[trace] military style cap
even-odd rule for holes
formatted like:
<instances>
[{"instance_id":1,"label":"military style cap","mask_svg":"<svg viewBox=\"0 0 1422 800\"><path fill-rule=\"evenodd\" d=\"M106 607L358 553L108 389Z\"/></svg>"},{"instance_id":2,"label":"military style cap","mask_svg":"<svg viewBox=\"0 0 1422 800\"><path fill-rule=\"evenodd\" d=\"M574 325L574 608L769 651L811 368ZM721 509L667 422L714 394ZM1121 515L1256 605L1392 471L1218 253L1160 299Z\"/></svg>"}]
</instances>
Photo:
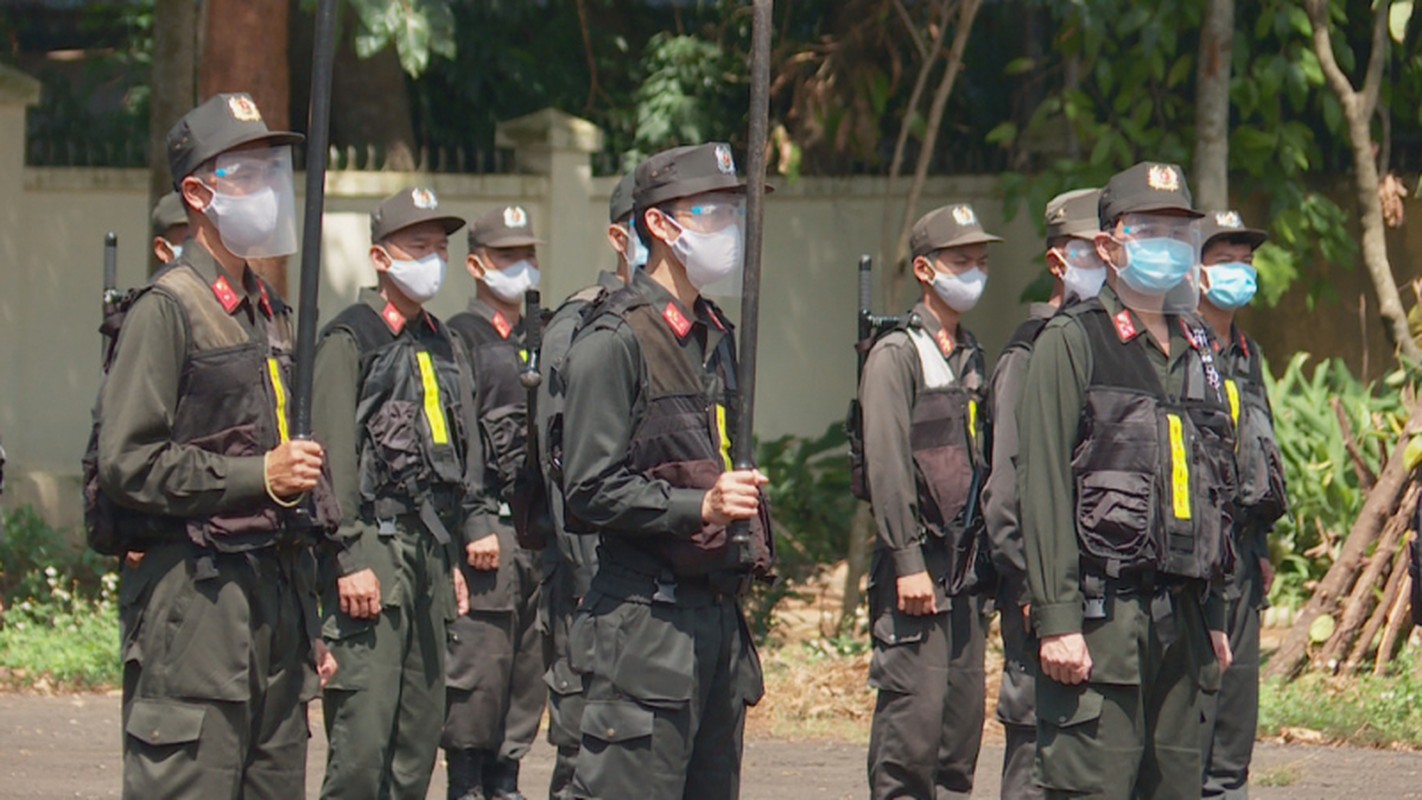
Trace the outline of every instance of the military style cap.
<instances>
[{"instance_id":1,"label":"military style cap","mask_svg":"<svg viewBox=\"0 0 1422 800\"><path fill-rule=\"evenodd\" d=\"M468 233L468 242L471 250L477 247L504 248L543 244L543 240L536 238L529 216L523 207L518 205L510 205L484 214L471 223Z\"/></svg>"},{"instance_id":2,"label":"military style cap","mask_svg":"<svg viewBox=\"0 0 1422 800\"><path fill-rule=\"evenodd\" d=\"M628 173L621 178L612 192L609 204L609 223L618 223L629 217L632 213L634 208L633 199L633 191L635 183L634 173Z\"/></svg>"},{"instance_id":3,"label":"military style cap","mask_svg":"<svg viewBox=\"0 0 1422 800\"><path fill-rule=\"evenodd\" d=\"M1207 213L1200 221L1201 247L1202 252L1215 239L1237 240L1248 244L1252 249L1257 248L1267 239L1267 235L1263 230L1246 228L1238 211L1227 211Z\"/></svg>"},{"instance_id":4,"label":"military style cap","mask_svg":"<svg viewBox=\"0 0 1422 800\"><path fill-rule=\"evenodd\" d=\"M1204 215L1194 209L1191 195L1184 173L1178 165L1154 162L1141 162L1113 176L1101 192L1098 211L1100 224L1103 229L1110 228L1125 213L1182 212L1185 216L1200 217Z\"/></svg>"},{"instance_id":5,"label":"military style cap","mask_svg":"<svg viewBox=\"0 0 1422 800\"><path fill-rule=\"evenodd\" d=\"M723 142L673 148L657 153L641 163L634 172L635 185L633 194L636 208L647 208L669 200L715 191L744 191L747 183L736 175L735 163L729 145ZM773 191L772 187L766 186L766 193Z\"/></svg>"},{"instance_id":6,"label":"military style cap","mask_svg":"<svg viewBox=\"0 0 1422 800\"><path fill-rule=\"evenodd\" d=\"M217 94L183 116L168 132L166 141L170 170L175 186L209 159L240 146L263 141L271 146L296 144L304 141L304 136L295 132L269 130L252 98L246 93Z\"/></svg>"},{"instance_id":7,"label":"military style cap","mask_svg":"<svg viewBox=\"0 0 1422 800\"><path fill-rule=\"evenodd\" d=\"M432 190L420 187L414 187L395 194L383 200L371 214L371 241L375 243L402 229L421 223L434 221L441 223L446 234L451 234L463 227L466 222L461 218L438 211L438 199Z\"/></svg>"},{"instance_id":8,"label":"military style cap","mask_svg":"<svg viewBox=\"0 0 1422 800\"><path fill-rule=\"evenodd\" d=\"M188 224L185 206L178 192L174 191L166 194L158 201L151 213L151 222L154 235L163 235L171 228Z\"/></svg>"},{"instance_id":9,"label":"military style cap","mask_svg":"<svg viewBox=\"0 0 1422 800\"><path fill-rule=\"evenodd\" d=\"M1002 242L1003 238L986 233L983 229L972 206L966 203L945 206L927 213L916 222L912 229L910 241L911 252L914 257L926 255L938 249L982 243Z\"/></svg>"},{"instance_id":10,"label":"military style cap","mask_svg":"<svg viewBox=\"0 0 1422 800\"><path fill-rule=\"evenodd\" d=\"M1064 237L1092 240L1100 230L1098 207L1101 189L1078 189L1059 194L1047 203L1045 212L1046 236L1048 240Z\"/></svg>"}]
</instances>

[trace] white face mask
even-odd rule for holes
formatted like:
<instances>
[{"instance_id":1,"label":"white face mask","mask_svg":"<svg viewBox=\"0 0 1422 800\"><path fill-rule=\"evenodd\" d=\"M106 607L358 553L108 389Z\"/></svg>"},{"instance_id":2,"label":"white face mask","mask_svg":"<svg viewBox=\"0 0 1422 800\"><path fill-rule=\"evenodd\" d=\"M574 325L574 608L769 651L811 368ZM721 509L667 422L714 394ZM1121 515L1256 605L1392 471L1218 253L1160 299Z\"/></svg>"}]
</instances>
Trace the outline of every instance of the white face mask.
<instances>
[{"instance_id":1,"label":"white face mask","mask_svg":"<svg viewBox=\"0 0 1422 800\"><path fill-rule=\"evenodd\" d=\"M983 293L987 280L987 274L978 267L974 267L958 275L939 272L935 276L932 285L939 297L951 308L960 313L964 313L974 308Z\"/></svg>"},{"instance_id":2,"label":"white face mask","mask_svg":"<svg viewBox=\"0 0 1422 800\"><path fill-rule=\"evenodd\" d=\"M204 211L216 226L224 247L237 256L246 259L289 255L297 251L290 148L283 147L227 153L217 156L211 188L213 196Z\"/></svg>"},{"instance_id":3,"label":"white face mask","mask_svg":"<svg viewBox=\"0 0 1422 800\"><path fill-rule=\"evenodd\" d=\"M685 268L690 282L699 290L732 276L743 267L744 236L740 225L733 224L713 233L699 233L683 227L668 216L669 220L681 231L681 235L671 244L671 249Z\"/></svg>"},{"instance_id":4,"label":"white face mask","mask_svg":"<svg viewBox=\"0 0 1422 800\"><path fill-rule=\"evenodd\" d=\"M540 280L540 272L530 259L523 259L502 270L486 269L481 279L491 292L504 302L516 302L522 298L527 290L537 288Z\"/></svg>"},{"instance_id":5,"label":"white face mask","mask_svg":"<svg viewBox=\"0 0 1422 800\"><path fill-rule=\"evenodd\" d=\"M183 243L172 243L164 237L159 237L171 252L171 261L174 262L181 258L183 251Z\"/></svg>"},{"instance_id":6,"label":"white face mask","mask_svg":"<svg viewBox=\"0 0 1422 800\"><path fill-rule=\"evenodd\" d=\"M628 252L623 255L632 269L641 269L645 267L649 257L649 251L636 232L635 224L630 219L624 226L628 233Z\"/></svg>"},{"instance_id":7,"label":"white face mask","mask_svg":"<svg viewBox=\"0 0 1422 800\"><path fill-rule=\"evenodd\" d=\"M268 240L277 228L279 209L277 194L270 186L250 194L244 195L227 195L215 192L205 212L215 223L225 246L236 255Z\"/></svg>"},{"instance_id":8,"label":"white face mask","mask_svg":"<svg viewBox=\"0 0 1422 800\"><path fill-rule=\"evenodd\" d=\"M1097 296L1105 281L1106 273L1104 266L1090 269L1079 268L1067 262L1061 279L1067 294L1072 295L1082 300L1090 299Z\"/></svg>"},{"instance_id":9,"label":"white face mask","mask_svg":"<svg viewBox=\"0 0 1422 800\"><path fill-rule=\"evenodd\" d=\"M397 289L409 299L422 305L435 297L442 285L447 273L447 261L437 252L432 252L417 260L402 260L391 257L391 265L386 273Z\"/></svg>"}]
</instances>

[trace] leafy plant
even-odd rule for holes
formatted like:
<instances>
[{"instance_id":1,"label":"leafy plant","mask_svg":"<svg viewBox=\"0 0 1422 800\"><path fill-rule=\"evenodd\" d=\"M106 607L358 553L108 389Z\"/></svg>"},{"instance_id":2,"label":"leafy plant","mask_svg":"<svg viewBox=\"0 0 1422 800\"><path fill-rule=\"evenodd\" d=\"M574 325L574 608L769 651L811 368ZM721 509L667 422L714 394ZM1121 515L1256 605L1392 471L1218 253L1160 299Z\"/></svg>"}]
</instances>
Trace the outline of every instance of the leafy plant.
<instances>
[{"instance_id":1,"label":"leafy plant","mask_svg":"<svg viewBox=\"0 0 1422 800\"><path fill-rule=\"evenodd\" d=\"M402 69L412 77L419 77L428 68L432 54L452 59L456 51L454 14L448 0L349 0L360 21L360 28L354 39L356 54L367 59L392 43L396 47Z\"/></svg>"},{"instance_id":2,"label":"leafy plant","mask_svg":"<svg viewBox=\"0 0 1422 800\"><path fill-rule=\"evenodd\" d=\"M87 598L97 597L102 590L102 579L113 570L114 561L68 541L64 534L49 527L31 507L26 506L13 511L5 511L4 534L0 539L0 597L12 605L20 601L48 597L51 589L49 571L55 571L66 585Z\"/></svg>"},{"instance_id":3,"label":"leafy plant","mask_svg":"<svg viewBox=\"0 0 1422 800\"><path fill-rule=\"evenodd\" d=\"M1284 462L1291 512L1277 524L1270 543L1278 572L1270 600L1295 606L1306 600L1313 584L1324 575L1365 502L1363 484L1349 452L1340 414L1344 417L1364 467L1375 475L1401 432L1405 414L1398 389L1405 377L1400 370L1389 375L1380 386L1359 382L1341 360L1325 360L1307 371L1308 353L1296 353L1277 380L1265 369L1265 383L1274 409L1276 434Z\"/></svg>"},{"instance_id":4,"label":"leafy plant","mask_svg":"<svg viewBox=\"0 0 1422 800\"><path fill-rule=\"evenodd\" d=\"M1422 747L1422 679L1415 669L1404 668L1394 673L1381 676L1367 675L1344 679L1312 672L1288 683L1269 681L1261 686L1259 732L1266 735L1277 735L1285 728L1303 728L1321 733L1330 742L1379 747L1395 746ZM1413 664L1417 653L1413 650L1398 662Z\"/></svg>"}]
</instances>

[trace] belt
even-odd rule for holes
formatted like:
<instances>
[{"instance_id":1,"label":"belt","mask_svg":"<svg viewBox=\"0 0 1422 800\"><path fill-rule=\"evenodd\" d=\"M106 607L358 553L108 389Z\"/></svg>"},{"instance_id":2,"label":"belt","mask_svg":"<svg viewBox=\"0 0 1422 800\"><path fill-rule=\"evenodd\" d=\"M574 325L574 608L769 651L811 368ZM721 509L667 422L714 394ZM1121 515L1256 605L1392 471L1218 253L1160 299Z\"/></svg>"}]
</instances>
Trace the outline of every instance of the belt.
<instances>
[{"instance_id":1,"label":"belt","mask_svg":"<svg viewBox=\"0 0 1422 800\"><path fill-rule=\"evenodd\" d=\"M704 576L676 576L669 572L653 575L603 561L599 565L590 589L617 598L648 605L672 605L680 607L701 607L737 601L748 592L753 580L749 574L722 572Z\"/></svg>"}]
</instances>

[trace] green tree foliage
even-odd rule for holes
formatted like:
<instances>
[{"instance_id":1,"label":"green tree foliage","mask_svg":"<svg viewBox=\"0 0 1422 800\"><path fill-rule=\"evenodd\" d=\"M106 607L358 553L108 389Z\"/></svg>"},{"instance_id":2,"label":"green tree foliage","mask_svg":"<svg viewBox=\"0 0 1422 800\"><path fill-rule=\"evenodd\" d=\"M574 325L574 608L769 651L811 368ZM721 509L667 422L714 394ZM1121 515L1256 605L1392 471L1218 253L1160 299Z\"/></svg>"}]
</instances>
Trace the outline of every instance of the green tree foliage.
<instances>
[{"instance_id":1,"label":"green tree foliage","mask_svg":"<svg viewBox=\"0 0 1422 800\"><path fill-rule=\"evenodd\" d=\"M355 49L360 58L367 58L389 45L395 46L402 67L409 76L418 77L427 70L432 55L453 59L456 49L454 29L455 19L449 0L349 0L360 21L360 30L355 33Z\"/></svg>"}]
</instances>

